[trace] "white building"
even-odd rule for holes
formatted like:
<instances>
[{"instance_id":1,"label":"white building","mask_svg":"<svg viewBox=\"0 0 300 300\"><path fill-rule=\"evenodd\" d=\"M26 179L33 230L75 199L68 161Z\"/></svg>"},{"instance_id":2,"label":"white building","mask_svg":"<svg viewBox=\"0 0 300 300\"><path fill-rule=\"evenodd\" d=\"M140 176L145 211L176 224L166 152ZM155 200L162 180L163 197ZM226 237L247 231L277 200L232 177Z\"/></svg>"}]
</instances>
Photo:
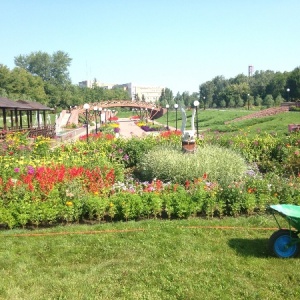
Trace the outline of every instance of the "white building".
<instances>
[{"instance_id":1,"label":"white building","mask_svg":"<svg viewBox=\"0 0 300 300\"><path fill-rule=\"evenodd\" d=\"M79 86L81 87L85 87L92 88L94 84L95 85L103 88L108 89L120 88L125 90L128 91L129 95L130 95L132 100L138 99L141 100L145 99L145 102L154 102L158 101L164 87L160 87L140 86L133 83L119 84L113 84L101 83L97 81L94 81L88 80L86 81L79 82Z\"/></svg>"},{"instance_id":2,"label":"white building","mask_svg":"<svg viewBox=\"0 0 300 300\"><path fill-rule=\"evenodd\" d=\"M102 88L107 89L111 89L113 88L115 84L103 83L97 81L87 80L85 81L83 81L79 82L79 86L82 87L86 87L91 88L95 85Z\"/></svg>"}]
</instances>

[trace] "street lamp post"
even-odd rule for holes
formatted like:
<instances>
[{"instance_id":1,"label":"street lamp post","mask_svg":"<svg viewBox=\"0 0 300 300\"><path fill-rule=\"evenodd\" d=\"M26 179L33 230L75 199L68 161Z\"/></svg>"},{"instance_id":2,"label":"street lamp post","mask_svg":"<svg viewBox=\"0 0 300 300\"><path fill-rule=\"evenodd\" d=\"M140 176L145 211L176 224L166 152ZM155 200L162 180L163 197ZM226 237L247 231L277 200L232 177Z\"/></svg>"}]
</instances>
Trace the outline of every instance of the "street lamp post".
<instances>
[{"instance_id":1,"label":"street lamp post","mask_svg":"<svg viewBox=\"0 0 300 300\"><path fill-rule=\"evenodd\" d=\"M205 111L206 101L205 103L206 99L205 101L206 97L204 95L203 100L203 106Z\"/></svg>"},{"instance_id":2,"label":"street lamp post","mask_svg":"<svg viewBox=\"0 0 300 300\"><path fill-rule=\"evenodd\" d=\"M193 103L196 110L196 127L197 135L197 139L199 138L199 134L198 121L198 111L199 101L197 100L196 99Z\"/></svg>"},{"instance_id":3,"label":"street lamp post","mask_svg":"<svg viewBox=\"0 0 300 300\"><path fill-rule=\"evenodd\" d=\"M248 111L250 107L250 102L249 104L250 100L250 97L249 99L250 94L247 94L247 99Z\"/></svg>"},{"instance_id":4,"label":"street lamp post","mask_svg":"<svg viewBox=\"0 0 300 300\"><path fill-rule=\"evenodd\" d=\"M290 98L289 97L290 88L287 88L288 98L288 103Z\"/></svg>"},{"instance_id":5,"label":"street lamp post","mask_svg":"<svg viewBox=\"0 0 300 300\"><path fill-rule=\"evenodd\" d=\"M100 107L98 108L99 114L99 122L100 120L99 125L99 131L102 131L100 130L101 126L101 122L102 112L102 107Z\"/></svg>"},{"instance_id":6,"label":"street lamp post","mask_svg":"<svg viewBox=\"0 0 300 300\"><path fill-rule=\"evenodd\" d=\"M98 129L97 126L97 116L98 108L99 107L95 106L93 108L94 111L95 123L96 128L95 127L95 131L96 135L98 130L97 129Z\"/></svg>"},{"instance_id":7,"label":"street lamp post","mask_svg":"<svg viewBox=\"0 0 300 300\"><path fill-rule=\"evenodd\" d=\"M152 124L154 125L154 112L155 106L152 106L151 112L150 115L150 120L152 120Z\"/></svg>"},{"instance_id":8,"label":"street lamp post","mask_svg":"<svg viewBox=\"0 0 300 300\"><path fill-rule=\"evenodd\" d=\"M86 129L87 141L88 143L88 111L90 107L91 106L87 103L85 103L83 107L85 109L86 119Z\"/></svg>"},{"instance_id":9,"label":"street lamp post","mask_svg":"<svg viewBox=\"0 0 300 300\"><path fill-rule=\"evenodd\" d=\"M104 112L104 123L106 126L106 115L107 109L105 107Z\"/></svg>"},{"instance_id":10,"label":"street lamp post","mask_svg":"<svg viewBox=\"0 0 300 300\"><path fill-rule=\"evenodd\" d=\"M176 132L177 130L177 114L178 104L174 104L174 106L176 113Z\"/></svg>"},{"instance_id":11,"label":"street lamp post","mask_svg":"<svg viewBox=\"0 0 300 300\"><path fill-rule=\"evenodd\" d=\"M169 104L166 105L167 113L167 130L169 130L168 121L168 116Z\"/></svg>"}]
</instances>

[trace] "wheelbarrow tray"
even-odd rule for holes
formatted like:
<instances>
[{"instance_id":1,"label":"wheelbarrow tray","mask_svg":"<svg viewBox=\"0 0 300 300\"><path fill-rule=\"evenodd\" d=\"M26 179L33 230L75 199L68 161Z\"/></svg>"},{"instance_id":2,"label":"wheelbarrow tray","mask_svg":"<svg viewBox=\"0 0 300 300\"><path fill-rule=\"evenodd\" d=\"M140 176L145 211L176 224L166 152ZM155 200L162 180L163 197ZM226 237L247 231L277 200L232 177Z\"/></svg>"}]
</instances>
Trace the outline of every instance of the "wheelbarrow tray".
<instances>
[{"instance_id":1,"label":"wheelbarrow tray","mask_svg":"<svg viewBox=\"0 0 300 300\"><path fill-rule=\"evenodd\" d=\"M289 204L280 204L276 205L270 205L271 210L275 211L285 219L288 221L289 225L293 227L298 231L300 231L300 206Z\"/></svg>"}]
</instances>

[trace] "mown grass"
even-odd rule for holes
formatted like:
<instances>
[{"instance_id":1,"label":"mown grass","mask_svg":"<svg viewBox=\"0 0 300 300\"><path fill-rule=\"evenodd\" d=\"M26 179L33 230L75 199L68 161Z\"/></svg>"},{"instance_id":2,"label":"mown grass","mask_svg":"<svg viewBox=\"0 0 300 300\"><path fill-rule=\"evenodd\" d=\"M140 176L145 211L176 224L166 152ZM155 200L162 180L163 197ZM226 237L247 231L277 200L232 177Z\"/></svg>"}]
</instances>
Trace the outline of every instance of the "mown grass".
<instances>
[{"instance_id":1,"label":"mown grass","mask_svg":"<svg viewBox=\"0 0 300 300\"><path fill-rule=\"evenodd\" d=\"M210 220L198 218L187 220L147 220L136 222L99 224L91 226L85 225L75 225L30 231L22 230L0 231L0 268L1 272L0 287L0 299L174 299L299 299L300 259L285 260L271 257L267 249L268 238L275 231L276 223L270 215L249 217L214 219ZM57 233L58 235L17 236L17 234L37 234ZM224 226L224 228L210 228L210 226ZM91 231L100 231L90 234L83 234Z\"/></svg>"},{"instance_id":2,"label":"mown grass","mask_svg":"<svg viewBox=\"0 0 300 300\"><path fill-rule=\"evenodd\" d=\"M287 112L261 118L257 118L229 123L230 124L225 124L226 121L230 121L242 116L253 113L253 111L241 110L240 111L234 110L212 110L198 111L198 128L200 132L221 132L225 134L235 134L241 131L245 131L250 135L255 135L262 132L268 133L272 133L276 132L277 135L282 136L288 134L288 124L299 124L300 116L299 112ZM175 127L176 123L176 116L175 112L169 112L169 126ZM187 111L187 124L186 129L190 129L191 125L191 117L192 111ZM179 130L181 128L182 120L181 113L177 115L177 126ZM157 121L164 124L168 123L165 115L157 120Z\"/></svg>"},{"instance_id":3,"label":"mown grass","mask_svg":"<svg viewBox=\"0 0 300 300\"><path fill-rule=\"evenodd\" d=\"M225 134L235 134L241 131L245 131L250 135L255 135L263 132L268 133L272 133L276 132L280 137L288 134L288 124L299 124L300 116L299 112L286 112L271 116L267 116L262 118L255 118L231 123L226 125L225 122L230 121L243 116L255 113L253 110L240 110L232 109L228 110L210 109L206 110L198 109L198 128L200 132L221 132ZM168 119L168 126L175 128L176 126L176 114L174 110L169 110ZM192 110L187 110L187 120L186 129L191 129L191 122ZM182 120L182 116L180 111L178 109L177 116L177 128L181 130ZM167 126L167 113L160 118L156 119L156 121ZM130 112L119 112L118 117L129 117L133 114ZM196 117L195 119L195 128L196 126Z\"/></svg>"}]
</instances>

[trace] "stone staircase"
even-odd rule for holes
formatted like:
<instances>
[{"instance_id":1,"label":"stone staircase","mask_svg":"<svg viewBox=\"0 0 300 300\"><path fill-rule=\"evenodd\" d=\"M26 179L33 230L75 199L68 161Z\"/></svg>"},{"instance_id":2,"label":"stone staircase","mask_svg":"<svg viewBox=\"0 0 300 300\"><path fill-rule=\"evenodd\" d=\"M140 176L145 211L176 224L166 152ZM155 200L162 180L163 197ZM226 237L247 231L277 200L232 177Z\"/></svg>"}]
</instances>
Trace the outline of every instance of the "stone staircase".
<instances>
[{"instance_id":1,"label":"stone staircase","mask_svg":"<svg viewBox=\"0 0 300 300\"><path fill-rule=\"evenodd\" d=\"M68 120L67 124L74 124L78 125L79 115L79 110L75 109L74 108L71 112L71 114Z\"/></svg>"}]
</instances>

